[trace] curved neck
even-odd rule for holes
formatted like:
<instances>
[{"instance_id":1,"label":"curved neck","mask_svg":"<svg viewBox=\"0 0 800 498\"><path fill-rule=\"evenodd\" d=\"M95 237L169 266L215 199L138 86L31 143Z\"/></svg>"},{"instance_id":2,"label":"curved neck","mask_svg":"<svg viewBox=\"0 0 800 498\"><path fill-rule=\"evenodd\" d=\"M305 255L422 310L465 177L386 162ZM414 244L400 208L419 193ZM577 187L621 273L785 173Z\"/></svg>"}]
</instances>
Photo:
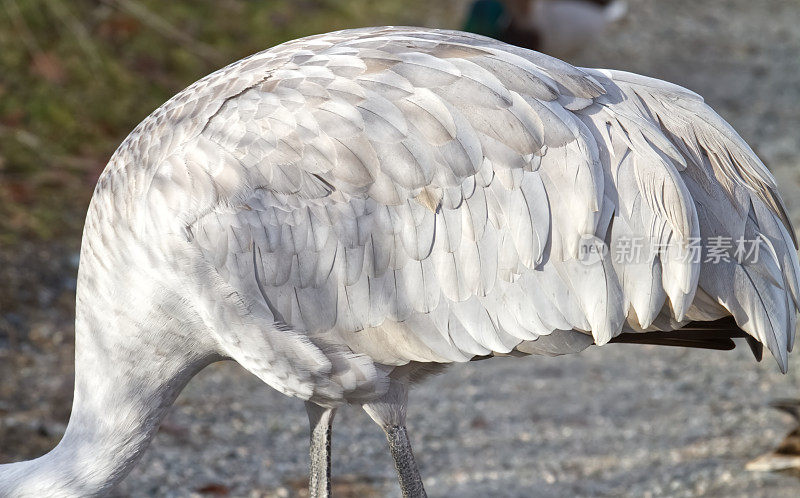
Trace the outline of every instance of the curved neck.
<instances>
[{"instance_id":1,"label":"curved neck","mask_svg":"<svg viewBox=\"0 0 800 498\"><path fill-rule=\"evenodd\" d=\"M29 461L0 465L0 497L63 497L104 495L129 473L149 443L160 422L186 383L205 366L221 358L209 353L192 339L187 327L166 327L167 322L146 314L135 319L136 309L125 312L104 307L105 314L114 317L112 322L82 311L81 298L79 294L76 327L75 387L72 411L64 437L56 447L44 456Z\"/></svg>"},{"instance_id":2,"label":"curved neck","mask_svg":"<svg viewBox=\"0 0 800 498\"><path fill-rule=\"evenodd\" d=\"M169 375L169 381L161 383L140 378L135 382L115 375L107 376L103 386L88 389L76 387L72 412L64 437L52 451L37 459L0 466L0 497L78 497L103 495L127 475L145 450L172 403L184 385L206 362L183 371L161 373Z\"/></svg>"}]
</instances>

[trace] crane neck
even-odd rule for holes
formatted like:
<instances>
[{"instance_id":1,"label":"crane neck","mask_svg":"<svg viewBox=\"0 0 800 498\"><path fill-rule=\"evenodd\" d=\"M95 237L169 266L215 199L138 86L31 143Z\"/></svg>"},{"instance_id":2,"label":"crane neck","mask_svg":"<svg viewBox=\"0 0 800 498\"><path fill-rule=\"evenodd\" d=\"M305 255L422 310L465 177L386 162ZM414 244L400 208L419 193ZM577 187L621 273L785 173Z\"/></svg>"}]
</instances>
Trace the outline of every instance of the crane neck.
<instances>
[{"instance_id":1,"label":"crane neck","mask_svg":"<svg viewBox=\"0 0 800 498\"><path fill-rule=\"evenodd\" d=\"M165 320L147 314L134 319L135 309L128 313L99 306L83 306L79 291L76 324L75 388L71 416L63 438L55 448L43 456L29 461L0 465L0 497L77 497L105 495L128 474L150 442L164 416L184 386L199 370L219 358L191 341L188 333L182 335L164 326ZM106 310L103 314L114 318L108 319L91 311L98 308Z\"/></svg>"}]
</instances>

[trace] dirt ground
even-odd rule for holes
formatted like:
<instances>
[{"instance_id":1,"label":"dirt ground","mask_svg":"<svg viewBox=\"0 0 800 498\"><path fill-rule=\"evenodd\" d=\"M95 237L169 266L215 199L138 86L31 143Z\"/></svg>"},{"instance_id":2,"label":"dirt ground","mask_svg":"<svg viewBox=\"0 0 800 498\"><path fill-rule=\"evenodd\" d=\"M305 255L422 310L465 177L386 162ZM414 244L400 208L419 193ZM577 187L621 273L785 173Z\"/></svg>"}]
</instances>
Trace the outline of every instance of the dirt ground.
<instances>
[{"instance_id":1,"label":"dirt ground","mask_svg":"<svg viewBox=\"0 0 800 498\"><path fill-rule=\"evenodd\" d=\"M790 420L766 406L772 398L799 396L800 355L790 356L790 374L781 375L772 359L756 364L746 346L727 353L649 347L613 345L566 357L495 360L455 366L411 392L408 427L430 496L662 496L787 497L800 495L800 480L791 475L746 472L743 464L773 447L791 427ZM775 174L795 225L800 227L800 3L795 0L705 0L629 0L630 14L622 25L570 61L579 65L623 69L669 80L698 92L743 135ZM307 464L307 419L301 402L276 393L232 363L212 365L191 382L179 399L142 461L116 492L118 496L240 496L255 497L302 496ZM75 248L53 247L45 251L35 247L0 260L0 300L5 303L14 295L21 304L0 315L0 330L25 331L0 334L0 462L37 456L55 444L65 427L71 396L72 345L71 312L74 288ZM335 496L399 496L392 465L381 431L357 408L344 408L337 414L334 432Z\"/></svg>"}]
</instances>

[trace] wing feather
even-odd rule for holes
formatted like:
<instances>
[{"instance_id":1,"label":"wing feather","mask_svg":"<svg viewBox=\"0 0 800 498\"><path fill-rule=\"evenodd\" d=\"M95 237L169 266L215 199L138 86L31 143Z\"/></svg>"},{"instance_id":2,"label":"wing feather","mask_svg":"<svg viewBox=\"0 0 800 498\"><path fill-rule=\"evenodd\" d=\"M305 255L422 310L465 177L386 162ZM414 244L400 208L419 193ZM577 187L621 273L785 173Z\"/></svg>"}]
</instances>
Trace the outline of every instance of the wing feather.
<instances>
[{"instance_id":1,"label":"wing feather","mask_svg":"<svg viewBox=\"0 0 800 498\"><path fill-rule=\"evenodd\" d=\"M339 378L343 386L357 391L358 353L392 366L414 361L457 361L515 350L548 354L580 350L591 342L602 345L620 333L675 328L692 319L715 319L728 312L745 331L767 345L784 369L800 302L800 275L793 232L771 175L738 135L696 95L679 87L626 73L580 69L552 58L485 38L453 32L405 28L346 31L293 42L236 64L191 90L208 96L209 104L187 106L187 119L170 110L180 142L158 157L159 167L144 184L152 203L175 212L175 233L182 233L219 277L242 295L318 345L326 340L356 355L329 364L351 363L353 369ZM713 237L762 239L762 259L713 265L684 259L686 248L696 240L707 257ZM629 240L641 241L644 257L621 261L617 252ZM587 241L606 249L586 260ZM119 156L131 159L127 148Z\"/></svg>"}]
</instances>

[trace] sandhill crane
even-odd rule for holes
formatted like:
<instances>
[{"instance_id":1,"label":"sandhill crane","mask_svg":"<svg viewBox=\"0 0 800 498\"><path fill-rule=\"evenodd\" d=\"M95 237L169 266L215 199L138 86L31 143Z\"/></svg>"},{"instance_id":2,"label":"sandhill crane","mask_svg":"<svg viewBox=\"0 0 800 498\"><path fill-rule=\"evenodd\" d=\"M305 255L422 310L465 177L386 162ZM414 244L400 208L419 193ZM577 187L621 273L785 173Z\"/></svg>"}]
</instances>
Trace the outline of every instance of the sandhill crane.
<instances>
[{"instance_id":1,"label":"sandhill crane","mask_svg":"<svg viewBox=\"0 0 800 498\"><path fill-rule=\"evenodd\" d=\"M798 261L793 233L772 176L747 145L697 94L672 84L624 72L577 68L553 58L476 35L420 28L380 27L336 32L292 41L239 61L189 86L143 121L113 155L94 192L85 225L77 287L74 407L64 437L55 449L38 459L0 466L0 496L89 496L107 493L134 465L177 395L190 378L211 362L232 358L276 390L306 400L311 427L311 493L319 497L329 493L330 434L336 406L358 403L385 430L404 496L425 495L405 426L408 387L449 364L498 355L567 354L610 342L636 342L727 349L732 337L747 336L757 357L764 343L785 372L798 309ZM627 246L640 245L641 254L619 254Z\"/></svg>"}]
</instances>

